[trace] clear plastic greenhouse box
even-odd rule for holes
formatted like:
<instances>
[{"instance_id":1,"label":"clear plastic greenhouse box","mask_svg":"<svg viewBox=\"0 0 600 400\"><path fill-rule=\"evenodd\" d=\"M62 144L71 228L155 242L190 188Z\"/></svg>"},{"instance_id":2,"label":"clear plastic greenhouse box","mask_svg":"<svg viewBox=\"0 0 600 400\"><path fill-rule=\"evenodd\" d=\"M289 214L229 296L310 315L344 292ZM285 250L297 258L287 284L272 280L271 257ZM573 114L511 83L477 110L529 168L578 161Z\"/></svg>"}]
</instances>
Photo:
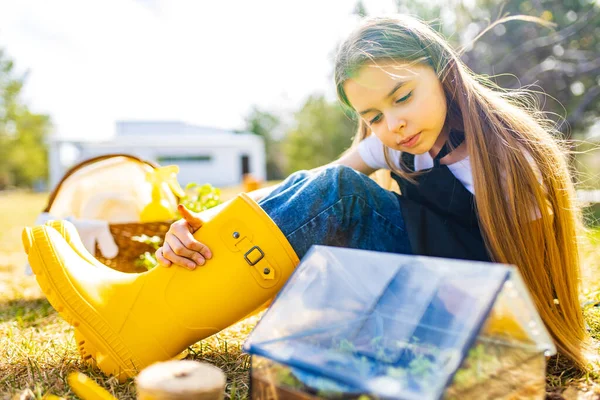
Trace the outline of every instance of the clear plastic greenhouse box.
<instances>
[{"instance_id":1,"label":"clear plastic greenhouse box","mask_svg":"<svg viewBox=\"0 0 600 400\"><path fill-rule=\"evenodd\" d=\"M555 347L537 312L517 269L507 265L396 254L321 246L313 246L244 344L244 350L252 355L251 376L251 395L253 399L314 399L318 398L345 399L539 399L544 398L546 357L556 353Z\"/></svg>"}]
</instances>

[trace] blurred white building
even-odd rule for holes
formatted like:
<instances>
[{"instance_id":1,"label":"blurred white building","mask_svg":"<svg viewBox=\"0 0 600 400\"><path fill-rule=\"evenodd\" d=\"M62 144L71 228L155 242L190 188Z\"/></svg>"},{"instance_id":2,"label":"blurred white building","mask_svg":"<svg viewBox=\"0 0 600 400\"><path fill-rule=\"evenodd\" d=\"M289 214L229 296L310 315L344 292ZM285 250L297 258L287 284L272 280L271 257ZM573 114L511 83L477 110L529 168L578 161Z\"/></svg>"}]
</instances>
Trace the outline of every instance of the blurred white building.
<instances>
[{"instance_id":1,"label":"blurred white building","mask_svg":"<svg viewBox=\"0 0 600 400\"><path fill-rule=\"evenodd\" d=\"M50 188L54 187L69 168L84 160L101 155L119 153L131 154L148 161L152 161L162 165L178 165L180 169L178 179L182 187L191 182L202 184L209 183L220 188L241 183L243 175L249 173L259 180L264 180L266 176L266 162L264 141L262 137L248 132L237 133L232 131L191 125L181 122L158 121L138 122L123 121L116 124L116 135L109 140L92 142L61 139L53 139L50 143L49 161L50 165Z\"/></svg>"}]
</instances>

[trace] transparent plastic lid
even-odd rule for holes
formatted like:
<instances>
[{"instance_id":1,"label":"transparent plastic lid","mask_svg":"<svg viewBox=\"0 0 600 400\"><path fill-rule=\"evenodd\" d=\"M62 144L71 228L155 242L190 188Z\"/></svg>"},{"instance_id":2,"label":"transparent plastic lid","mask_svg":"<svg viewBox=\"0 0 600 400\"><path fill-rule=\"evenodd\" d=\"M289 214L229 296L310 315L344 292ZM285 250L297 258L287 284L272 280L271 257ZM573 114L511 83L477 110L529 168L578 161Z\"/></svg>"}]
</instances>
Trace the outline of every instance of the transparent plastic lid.
<instances>
[{"instance_id":1,"label":"transparent plastic lid","mask_svg":"<svg viewBox=\"0 0 600 400\"><path fill-rule=\"evenodd\" d=\"M298 374L336 381L348 391L372 393L384 397L414 399L440 398L491 313L499 294L509 289L501 316L507 318L507 311L517 298L518 305L528 311L510 313L511 320L518 325L519 338L506 338L506 330L493 326L507 340L548 352L556 352L515 269L499 264L395 254L324 246L313 246L244 344L245 351L297 368ZM514 276L518 283L511 283Z\"/></svg>"}]
</instances>

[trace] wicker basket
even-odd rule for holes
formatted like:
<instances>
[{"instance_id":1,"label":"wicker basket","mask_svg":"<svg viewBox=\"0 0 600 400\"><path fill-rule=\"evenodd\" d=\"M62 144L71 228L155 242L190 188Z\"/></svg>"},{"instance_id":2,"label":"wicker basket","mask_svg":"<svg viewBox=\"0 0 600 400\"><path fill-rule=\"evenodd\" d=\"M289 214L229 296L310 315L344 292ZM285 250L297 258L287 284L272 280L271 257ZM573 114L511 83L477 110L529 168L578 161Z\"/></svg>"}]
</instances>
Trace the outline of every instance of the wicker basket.
<instances>
[{"instance_id":1,"label":"wicker basket","mask_svg":"<svg viewBox=\"0 0 600 400\"><path fill-rule=\"evenodd\" d=\"M162 222L132 223L109 223L110 231L119 250L118 254L115 258L111 259L104 258L100 252L97 246L96 247L94 256L102 263L118 271L134 273L147 271L142 267L136 267L135 262L141 254L147 251L153 253L155 248L144 243L137 242L131 239L134 236L139 236L143 234L150 236L157 236L163 239L170 226L173 221L166 221ZM59 192L64 181L77 171L88 165L111 158L120 157L131 159L155 168L159 167L155 163L141 159L135 156L127 154L108 154L88 159L74 166L68 170L50 195L49 200L44 212L49 212L55 199Z\"/></svg>"}]
</instances>

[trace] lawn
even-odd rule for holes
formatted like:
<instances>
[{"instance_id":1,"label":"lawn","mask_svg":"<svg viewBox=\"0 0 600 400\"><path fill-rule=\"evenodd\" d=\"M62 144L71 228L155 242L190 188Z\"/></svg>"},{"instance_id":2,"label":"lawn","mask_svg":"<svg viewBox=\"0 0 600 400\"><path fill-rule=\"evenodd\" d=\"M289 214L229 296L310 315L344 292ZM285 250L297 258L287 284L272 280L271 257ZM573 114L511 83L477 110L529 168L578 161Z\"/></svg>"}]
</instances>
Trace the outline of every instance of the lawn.
<instances>
[{"instance_id":1,"label":"lawn","mask_svg":"<svg viewBox=\"0 0 600 400\"><path fill-rule=\"evenodd\" d=\"M75 346L72 327L65 323L51 307L39 289L34 278L23 274L26 257L21 247L21 232L23 227L32 224L47 201L47 194L13 193L0 193L0 399L8 399L26 390L31 390L30 398L40 398L49 393L69 398L74 396L66 382L66 377L70 371L80 371L91 377L119 399L135 399L135 388L132 381L121 384L84 365L80 359ZM223 369L227 376L226 398L246 398L248 394L248 377L249 357L241 353L241 345L259 318L254 316L192 346L188 358L209 362ZM585 313L593 337L600 340L600 308L592 305L600 299L600 261L596 255L600 253L600 230L591 230L590 235L590 247L586 248L583 274L582 303L586 304ZM548 399L600 399L600 378L596 374L580 377L561 375L548 375ZM224 198L232 195L233 191L224 191Z\"/></svg>"}]
</instances>

